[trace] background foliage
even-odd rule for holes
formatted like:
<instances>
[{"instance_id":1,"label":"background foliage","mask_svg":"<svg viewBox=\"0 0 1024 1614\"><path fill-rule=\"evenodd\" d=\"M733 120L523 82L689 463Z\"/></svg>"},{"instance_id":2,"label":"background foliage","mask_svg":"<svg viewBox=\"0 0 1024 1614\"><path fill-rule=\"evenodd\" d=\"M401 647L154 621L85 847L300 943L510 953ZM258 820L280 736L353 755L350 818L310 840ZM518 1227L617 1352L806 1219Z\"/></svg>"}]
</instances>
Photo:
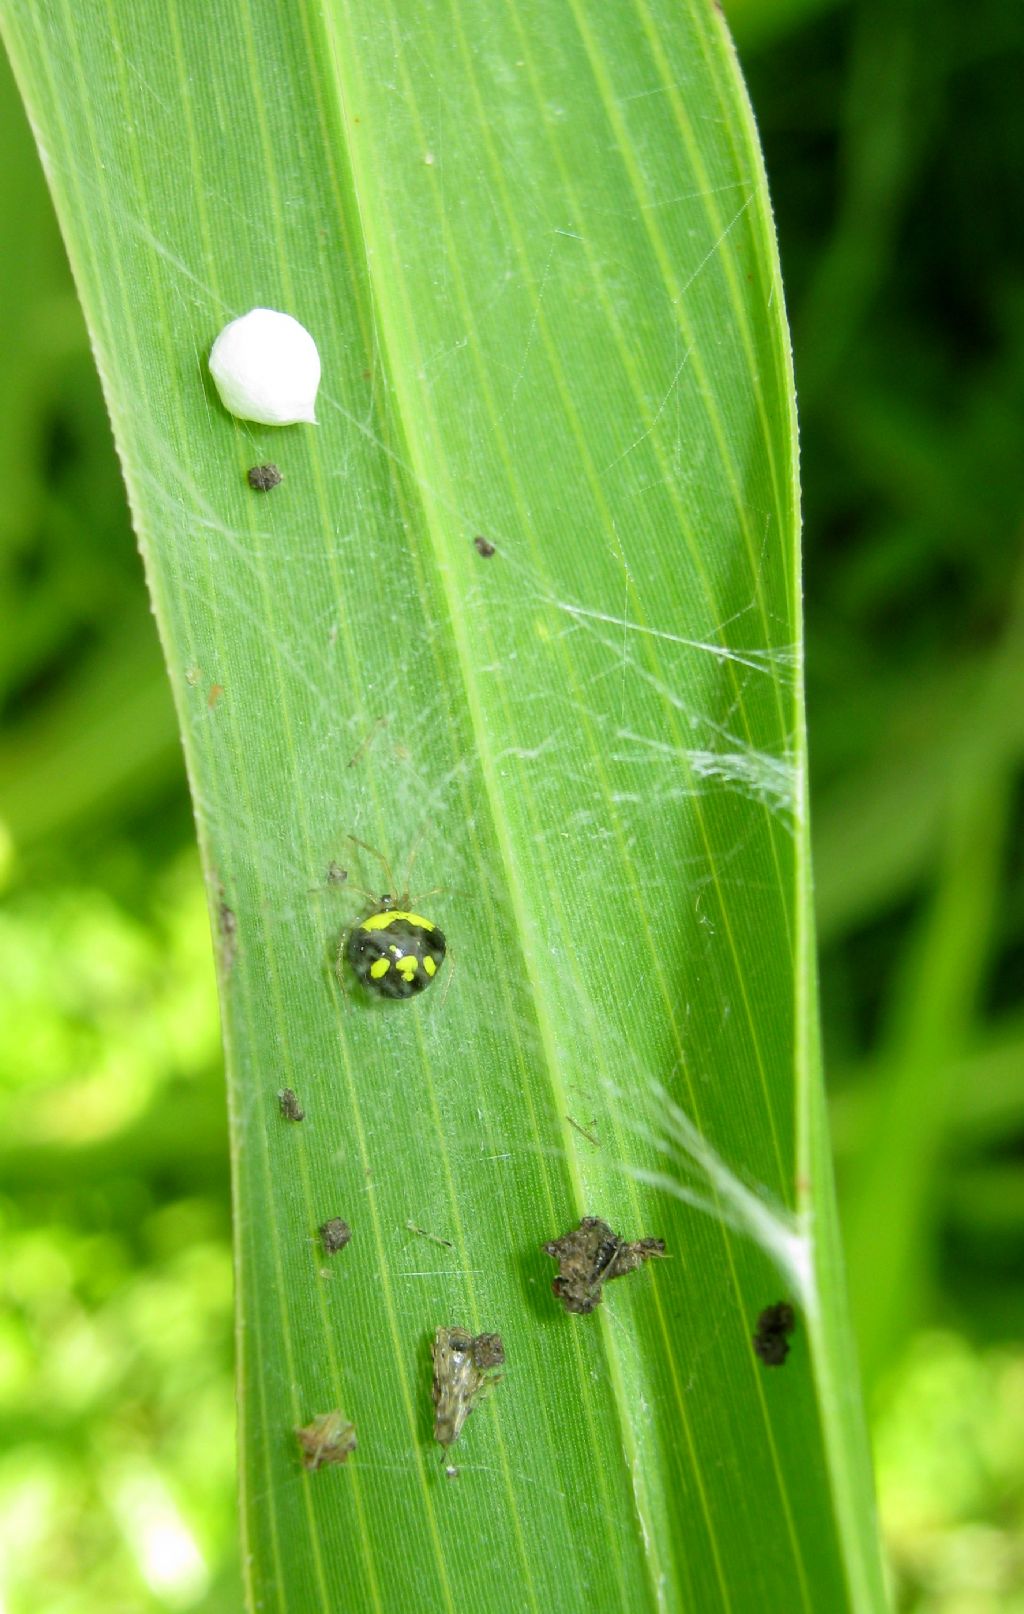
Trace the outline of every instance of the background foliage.
<instances>
[{"instance_id":1,"label":"background foliage","mask_svg":"<svg viewBox=\"0 0 1024 1614\"><path fill-rule=\"evenodd\" d=\"M765 145L795 335L806 497L809 697L826 1038L856 1315L872 1389L883 1513L902 1607L947 1613L1024 1607L1024 1351L1020 1350L1024 1088L1024 873L1020 858L1021 679L1019 425L1024 379L1024 271L1009 198L1024 163L1024 133L1006 60L1023 42L1011 7L794 1L772 8L738 0L732 9ZM32 145L7 79L0 100L6 168L0 263L8 328L0 375L0 579L7 630L0 651L5 733L0 749L6 891L0 957L12 1009L0 1032L0 1215L8 1258L0 1346L0 1526L9 1612L238 1608L233 1475L228 1190L213 969L174 723L95 376Z\"/></svg>"}]
</instances>

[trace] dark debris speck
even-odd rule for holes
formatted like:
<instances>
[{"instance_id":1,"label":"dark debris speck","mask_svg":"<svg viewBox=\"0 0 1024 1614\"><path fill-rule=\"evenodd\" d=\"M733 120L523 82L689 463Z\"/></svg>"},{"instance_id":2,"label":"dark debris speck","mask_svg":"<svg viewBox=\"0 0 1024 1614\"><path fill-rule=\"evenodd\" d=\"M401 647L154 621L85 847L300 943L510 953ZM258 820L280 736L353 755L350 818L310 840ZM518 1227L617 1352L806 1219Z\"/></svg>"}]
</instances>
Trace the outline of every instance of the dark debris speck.
<instances>
[{"instance_id":1,"label":"dark debris speck","mask_svg":"<svg viewBox=\"0 0 1024 1614\"><path fill-rule=\"evenodd\" d=\"M287 1120L295 1122L302 1121L305 1117L305 1113L294 1091L287 1087L278 1094L279 1103L282 1117Z\"/></svg>"},{"instance_id":2,"label":"dark debris speck","mask_svg":"<svg viewBox=\"0 0 1024 1614\"><path fill-rule=\"evenodd\" d=\"M780 1301L764 1309L759 1315L752 1341L755 1353L764 1365L770 1367L781 1366L785 1361L790 1349L789 1336L794 1330L796 1321L793 1307L788 1302Z\"/></svg>"},{"instance_id":3,"label":"dark debris speck","mask_svg":"<svg viewBox=\"0 0 1024 1614\"><path fill-rule=\"evenodd\" d=\"M319 1232L325 1253L332 1255L343 1249L351 1241L352 1233L348 1223L340 1218L331 1218L319 1227Z\"/></svg>"}]
</instances>

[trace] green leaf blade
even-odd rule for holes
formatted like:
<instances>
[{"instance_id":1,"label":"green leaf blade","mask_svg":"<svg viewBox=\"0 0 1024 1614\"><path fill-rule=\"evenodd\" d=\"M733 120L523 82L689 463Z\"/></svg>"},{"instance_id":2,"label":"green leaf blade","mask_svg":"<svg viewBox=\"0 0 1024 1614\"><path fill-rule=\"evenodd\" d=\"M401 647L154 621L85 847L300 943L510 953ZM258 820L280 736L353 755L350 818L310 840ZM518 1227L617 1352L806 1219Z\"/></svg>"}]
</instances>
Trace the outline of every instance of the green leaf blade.
<instances>
[{"instance_id":1,"label":"green leaf blade","mask_svg":"<svg viewBox=\"0 0 1024 1614\"><path fill-rule=\"evenodd\" d=\"M115 1L6 7L5 29L34 116L97 347L182 722L218 937L235 1151L245 1531L251 1603L268 1608L880 1608L868 1494L856 1449L839 1451L821 1400L820 1332L808 1317L783 1373L765 1373L749 1348L756 1314L786 1283L771 1249L739 1228L727 1194L745 1188L768 1205L830 1214L829 1181L808 1146L807 928L791 383L766 195L734 64L714 18L639 4L622 16L489 4L471 18L441 3L406 14L338 1L327 10L169 5L160 23ZM386 879L347 834L384 850L397 879L415 849L414 886L452 944L445 983L411 1005L339 992L332 957L359 899L325 881L332 858L371 891ZM274 432L225 417L203 371L219 325L256 303L288 309L317 335L326 365L317 428ZM664 1236L670 1257L616 1283L593 1317L566 1317L549 1292L554 1266L539 1248L590 1212L629 1237ZM429 1338L448 1324L503 1333L506 1377L452 1450L457 1482L431 1438ZM303 1473L292 1428L338 1405L355 1421L360 1447L345 1467ZM732 1176L726 1188L685 1152L663 1088ZM315 1231L332 1214L352 1223L352 1246L328 1259ZM253 496L244 468L270 458L283 468L281 487ZM836 1521L837 1465L854 1469L852 1509ZM297 1091L307 1120L283 1122L275 1094ZM825 1306L842 1308L834 1272Z\"/></svg>"}]
</instances>

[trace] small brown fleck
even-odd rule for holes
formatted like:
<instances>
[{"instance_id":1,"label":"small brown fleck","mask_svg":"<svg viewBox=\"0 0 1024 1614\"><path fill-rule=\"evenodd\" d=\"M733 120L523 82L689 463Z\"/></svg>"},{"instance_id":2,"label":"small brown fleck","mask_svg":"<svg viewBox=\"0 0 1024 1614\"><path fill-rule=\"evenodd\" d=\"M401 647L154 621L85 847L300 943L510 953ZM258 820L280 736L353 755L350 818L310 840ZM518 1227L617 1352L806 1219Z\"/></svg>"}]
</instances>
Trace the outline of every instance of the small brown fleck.
<instances>
[{"instance_id":1,"label":"small brown fleck","mask_svg":"<svg viewBox=\"0 0 1024 1614\"><path fill-rule=\"evenodd\" d=\"M316 1416L305 1426L295 1428L294 1432L300 1446L304 1468L313 1472L321 1466L345 1463L349 1455L356 1449L357 1443L354 1426L339 1409Z\"/></svg>"},{"instance_id":2,"label":"small brown fleck","mask_svg":"<svg viewBox=\"0 0 1024 1614\"><path fill-rule=\"evenodd\" d=\"M328 884L333 885L340 885L346 882L348 877L348 871L340 866L336 861L332 860L328 867L326 878Z\"/></svg>"},{"instance_id":3,"label":"small brown fleck","mask_svg":"<svg viewBox=\"0 0 1024 1614\"><path fill-rule=\"evenodd\" d=\"M224 692L224 686L218 683L215 683L210 686L207 697L207 702L208 708L212 710L216 705L220 697Z\"/></svg>"},{"instance_id":4,"label":"small brown fleck","mask_svg":"<svg viewBox=\"0 0 1024 1614\"><path fill-rule=\"evenodd\" d=\"M275 463L267 463L252 466L247 473L247 480L249 485L253 490L265 492L279 485L283 481L282 474Z\"/></svg>"},{"instance_id":5,"label":"small brown fleck","mask_svg":"<svg viewBox=\"0 0 1024 1614\"><path fill-rule=\"evenodd\" d=\"M765 1366L774 1367L783 1365L790 1349L788 1336L794 1331L796 1319L794 1309L788 1302L781 1301L765 1308L759 1315L752 1341L755 1353Z\"/></svg>"},{"instance_id":6,"label":"small brown fleck","mask_svg":"<svg viewBox=\"0 0 1024 1614\"><path fill-rule=\"evenodd\" d=\"M647 1238L632 1242L621 1239L602 1219L584 1216L575 1230L543 1245L542 1250L559 1262L559 1272L552 1284L552 1291L569 1313L590 1314L601 1302L604 1283L627 1274L648 1260L665 1256L664 1240Z\"/></svg>"},{"instance_id":7,"label":"small brown fleck","mask_svg":"<svg viewBox=\"0 0 1024 1614\"><path fill-rule=\"evenodd\" d=\"M491 558L496 552L495 545L482 535L476 535L473 540L474 547L483 558Z\"/></svg>"},{"instance_id":8,"label":"small brown fleck","mask_svg":"<svg viewBox=\"0 0 1024 1614\"><path fill-rule=\"evenodd\" d=\"M406 1229L415 1234L439 1246L450 1249L454 1248L451 1241L428 1231L417 1225L411 1219L406 1221Z\"/></svg>"},{"instance_id":9,"label":"small brown fleck","mask_svg":"<svg viewBox=\"0 0 1024 1614\"><path fill-rule=\"evenodd\" d=\"M571 1116L567 1114L566 1119L570 1125L581 1135L596 1147L600 1147L599 1140L595 1134L582 1125Z\"/></svg>"},{"instance_id":10,"label":"small brown fleck","mask_svg":"<svg viewBox=\"0 0 1024 1614\"><path fill-rule=\"evenodd\" d=\"M438 1327L432 1344L433 1376L432 1392L435 1408L434 1435L439 1444L447 1448L458 1440L466 1420L503 1376L497 1371L505 1362L503 1342L499 1334L482 1334L475 1337L465 1329ZM458 1472L448 1469L448 1478L455 1478Z\"/></svg>"},{"instance_id":11,"label":"small brown fleck","mask_svg":"<svg viewBox=\"0 0 1024 1614\"><path fill-rule=\"evenodd\" d=\"M343 1249L350 1242L352 1235L349 1225L342 1218L332 1218L320 1226L319 1233L326 1254L332 1255Z\"/></svg>"},{"instance_id":12,"label":"small brown fleck","mask_svg":"<svg viewBox=\"0 0 1024 1614\"><path fill-rule=\"evenodd\" d=\"M305 1117L305 1113L294 1091L290 1087L279 1092L278 1096L281 1114L284 1119L295 1122L301 1122Z\"/></svg>"},{"instance_id":13,"label":"small brown fleck","mask_svg":"<svg viewBox=\"0 0 1024 1614\"><path fill-rule=\"evenodd\" d=\"M368 732L364 737L346 765L348 767L352 767L358 762L374 741L381 728L387 725L388 719L386 714L377 718Z\"/></svg>"},{"instance_id":14,"label":"small brown fleck","mask_svg":"<svg viewBox=\"0 0 1024 1614\"><path fill-rule=\"evenodd\" d=\"M235 960L238 943L238 923L236 914L222 897L218 907L218 927L221 940L220 956L224 973L229 973Z\"/></svg>"}]
</instances>

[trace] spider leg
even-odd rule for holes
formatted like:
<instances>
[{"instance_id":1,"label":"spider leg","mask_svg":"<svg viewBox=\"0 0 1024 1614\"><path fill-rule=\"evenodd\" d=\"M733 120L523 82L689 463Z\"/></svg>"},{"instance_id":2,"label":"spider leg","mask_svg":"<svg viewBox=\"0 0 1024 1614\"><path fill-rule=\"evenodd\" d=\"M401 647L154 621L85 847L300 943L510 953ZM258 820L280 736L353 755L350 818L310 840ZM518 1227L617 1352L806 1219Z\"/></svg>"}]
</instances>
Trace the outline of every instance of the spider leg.
<instances>
[{"instance_id":1,"label":"spider leg","mask_svg":"<svg viewBox=\"0 0 1024 1614\"><path fill-rule=\"evenodd\" d=\"M410 884L413 866L423 843L428 825L424 823L414 845L407 864L405 880L403 891L407 895L411 888Z\"/></svg>"},{"instance_id":2,"label":"spider leg","mask_svg":"<svg viewBox=\"0 0 1024 1614\"><path fill-rule=\"evenodd\" d=\"M387 875L389 883L389 895L398 896L390 863L383 854L354 835L349 834L346 838L355 845L375 858L383 867Z\"/></svg>"},{"instance_id":3,"label":"spider leg","mask_svg":"<svg viewBox=\"0 0 1024 1614\"><path fill-rule=\"evenodd\" d=\"M439 894L447 888L435 887L423 893L417 893L414 899L408 892L405 895L410 907L422 904L433 896Z\"/></svg>"}]
</instances>

